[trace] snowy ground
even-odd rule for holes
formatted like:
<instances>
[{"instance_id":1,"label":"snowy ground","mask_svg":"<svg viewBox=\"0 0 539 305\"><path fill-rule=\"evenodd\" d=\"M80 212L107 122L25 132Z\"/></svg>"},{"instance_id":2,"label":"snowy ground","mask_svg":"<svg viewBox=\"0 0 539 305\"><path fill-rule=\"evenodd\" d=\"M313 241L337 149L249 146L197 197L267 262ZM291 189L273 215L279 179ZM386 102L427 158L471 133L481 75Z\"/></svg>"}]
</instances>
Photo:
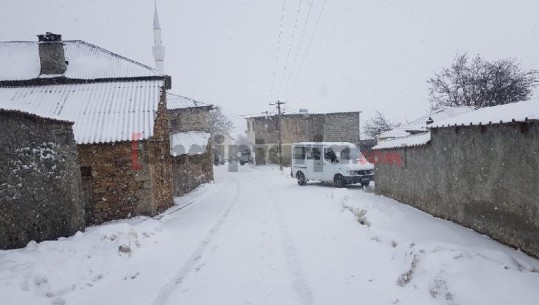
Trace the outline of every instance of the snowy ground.
<instances>
[{"instance_id":1,"label":"snowy ground","mask_svg":"<svg viewBox=\"0 0 539 305\"><path fill-rule=\"evenodd\" d=\"M86 232L61 240L29 244L25 249L0 251L0 288L1 304L187 304L191 305L232 304L408 304L412 305L431 304L537 304L539 297L539 261L465 228L436 218L390 199L374 195L371 189L351 188L341 189L320 185L299 186L288 175L273 168L241 167L239 173L227 172L227 166L216 167L216 183L203 186L194 192L177 200L177 205L157 218L137 218L88 228Z\"/></svg>"}]
</instances>

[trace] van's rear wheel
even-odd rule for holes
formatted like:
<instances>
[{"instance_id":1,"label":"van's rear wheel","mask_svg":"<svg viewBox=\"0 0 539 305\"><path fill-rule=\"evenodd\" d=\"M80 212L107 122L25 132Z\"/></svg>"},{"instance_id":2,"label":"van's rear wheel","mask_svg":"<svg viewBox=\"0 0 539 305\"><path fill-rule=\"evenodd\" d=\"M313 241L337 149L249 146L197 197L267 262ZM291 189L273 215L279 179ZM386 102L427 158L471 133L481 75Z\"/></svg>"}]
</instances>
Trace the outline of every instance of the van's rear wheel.
<instances>
[{"instance_id":1,"label":"van's rear wheel","mask_svg":"<svg viewBox=\"0 0 539 305\"><path fill-rule=\"evenodd\" d=\"M346 184L346 182L343 176L339 174L338 174L334 176L334 184L338 187L344 187Z\"/></svg>"},{"instance_id":2,"label":"van's rear wheel","mask_svg":"<svg viewBox=\"0 0 539 305\"><path fill-rule=\"evenodd\" d=\"M298 172L296 175L297 179L299 185L302 186L306 185L307 182L305 177L303 173L302 172Z\"/></svg>"}]
</instances>

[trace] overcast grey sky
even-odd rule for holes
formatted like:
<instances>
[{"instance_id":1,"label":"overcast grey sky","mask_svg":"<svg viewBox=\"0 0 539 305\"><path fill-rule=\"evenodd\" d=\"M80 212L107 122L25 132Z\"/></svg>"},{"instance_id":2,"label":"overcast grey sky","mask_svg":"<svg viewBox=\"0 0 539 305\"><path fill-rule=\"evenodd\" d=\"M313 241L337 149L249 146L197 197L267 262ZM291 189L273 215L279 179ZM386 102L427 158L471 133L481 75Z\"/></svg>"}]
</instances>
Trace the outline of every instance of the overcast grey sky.
<instances>
[{"instance_id":1,"label":"overcast grey sky","mask_svg":"<svg viewBox=\"0 0 539 305\"><path fill-rule=\"evenodd\" d=\"M535 0L327 0L308 53L306 49L325 0L302 0L295 32L293 31L300 0L286 0L278 61L275 61L283 0L159 0L158 5L166 50L165 69L172 76L174 92L209 103L221 106L237 125L237 131L245 130L241 114L257 114L270 109L267 103L276 98L287 100L288 111L306 108L313 112L363 111L362 119L370 118L377 109L396 120L414 120L428 109L428 89L426 81L433 73L450 64L457 52L467 52L471 55L480 54L488 60L510 57L517 58L524 68L539 69L539 1ZM0 0L0 41L19 40L36 40L36 34L52 31L62 34L64 38L85 40L153 67L152 47L153 0L16 0ZM298 71L304 57L303 69Z\"/></svg>"}]
</instances>

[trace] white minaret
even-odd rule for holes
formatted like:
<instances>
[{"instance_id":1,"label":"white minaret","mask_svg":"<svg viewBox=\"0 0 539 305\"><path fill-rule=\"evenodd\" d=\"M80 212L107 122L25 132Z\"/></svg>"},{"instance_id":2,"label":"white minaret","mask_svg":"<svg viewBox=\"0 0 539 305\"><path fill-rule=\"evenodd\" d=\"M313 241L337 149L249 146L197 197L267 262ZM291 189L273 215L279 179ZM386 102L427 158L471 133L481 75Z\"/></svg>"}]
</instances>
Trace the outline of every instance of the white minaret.
<instances>
[{"instance_id":1,"label":"white minaret","mask_svg":"<svg viewBox=\"0 0 539 305\"><path fill-rule=\"evenodd\" d=\"M155 67L159 72L164 73L164 68L165 48L163 45L161 34L161 28L158 15L156 3L155 1L155 7L153 24L154 36L154 45L152 48L153 53L155 62Z\"/></svg>"}]
</instances>

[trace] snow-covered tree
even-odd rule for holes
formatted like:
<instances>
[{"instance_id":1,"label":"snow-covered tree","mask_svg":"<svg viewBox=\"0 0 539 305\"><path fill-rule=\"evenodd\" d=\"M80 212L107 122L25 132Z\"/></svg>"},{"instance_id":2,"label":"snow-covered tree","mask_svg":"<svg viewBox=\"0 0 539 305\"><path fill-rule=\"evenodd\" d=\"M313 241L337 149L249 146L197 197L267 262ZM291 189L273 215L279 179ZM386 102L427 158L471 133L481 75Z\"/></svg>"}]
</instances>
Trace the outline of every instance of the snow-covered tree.
<instances>
[{"instance_id":1,"label":"snow-covered tree","mask_svg":"<svg viewBox=\"0 0 539 305\"><path fill-rule=\"evenodd\" d=\"M539 82L539 72L535 70L522 70L517 62L513 59L504 59L491 62L484 60L478 55L470 60L466 54L456 56L452 65L448 68L443 68L440 73L436 73L427 82L430 86L430 101L432 109L460 106L471 106L477 108L506 104L530 99L533 89Z\"/></svg>"},{"instance_id":2,"label":"snow-covered tree","mask_svg":"<svg viewBox=\"0 0 539 305\"><path fill-rule=\"evenodd\" d=\"M401 125L397 123L392 122L388 119L380 112L376 110L376 115L364 124L364 133L367 137L375 139L382 133L393 129Z\"/></svg>"}]
</instances>

